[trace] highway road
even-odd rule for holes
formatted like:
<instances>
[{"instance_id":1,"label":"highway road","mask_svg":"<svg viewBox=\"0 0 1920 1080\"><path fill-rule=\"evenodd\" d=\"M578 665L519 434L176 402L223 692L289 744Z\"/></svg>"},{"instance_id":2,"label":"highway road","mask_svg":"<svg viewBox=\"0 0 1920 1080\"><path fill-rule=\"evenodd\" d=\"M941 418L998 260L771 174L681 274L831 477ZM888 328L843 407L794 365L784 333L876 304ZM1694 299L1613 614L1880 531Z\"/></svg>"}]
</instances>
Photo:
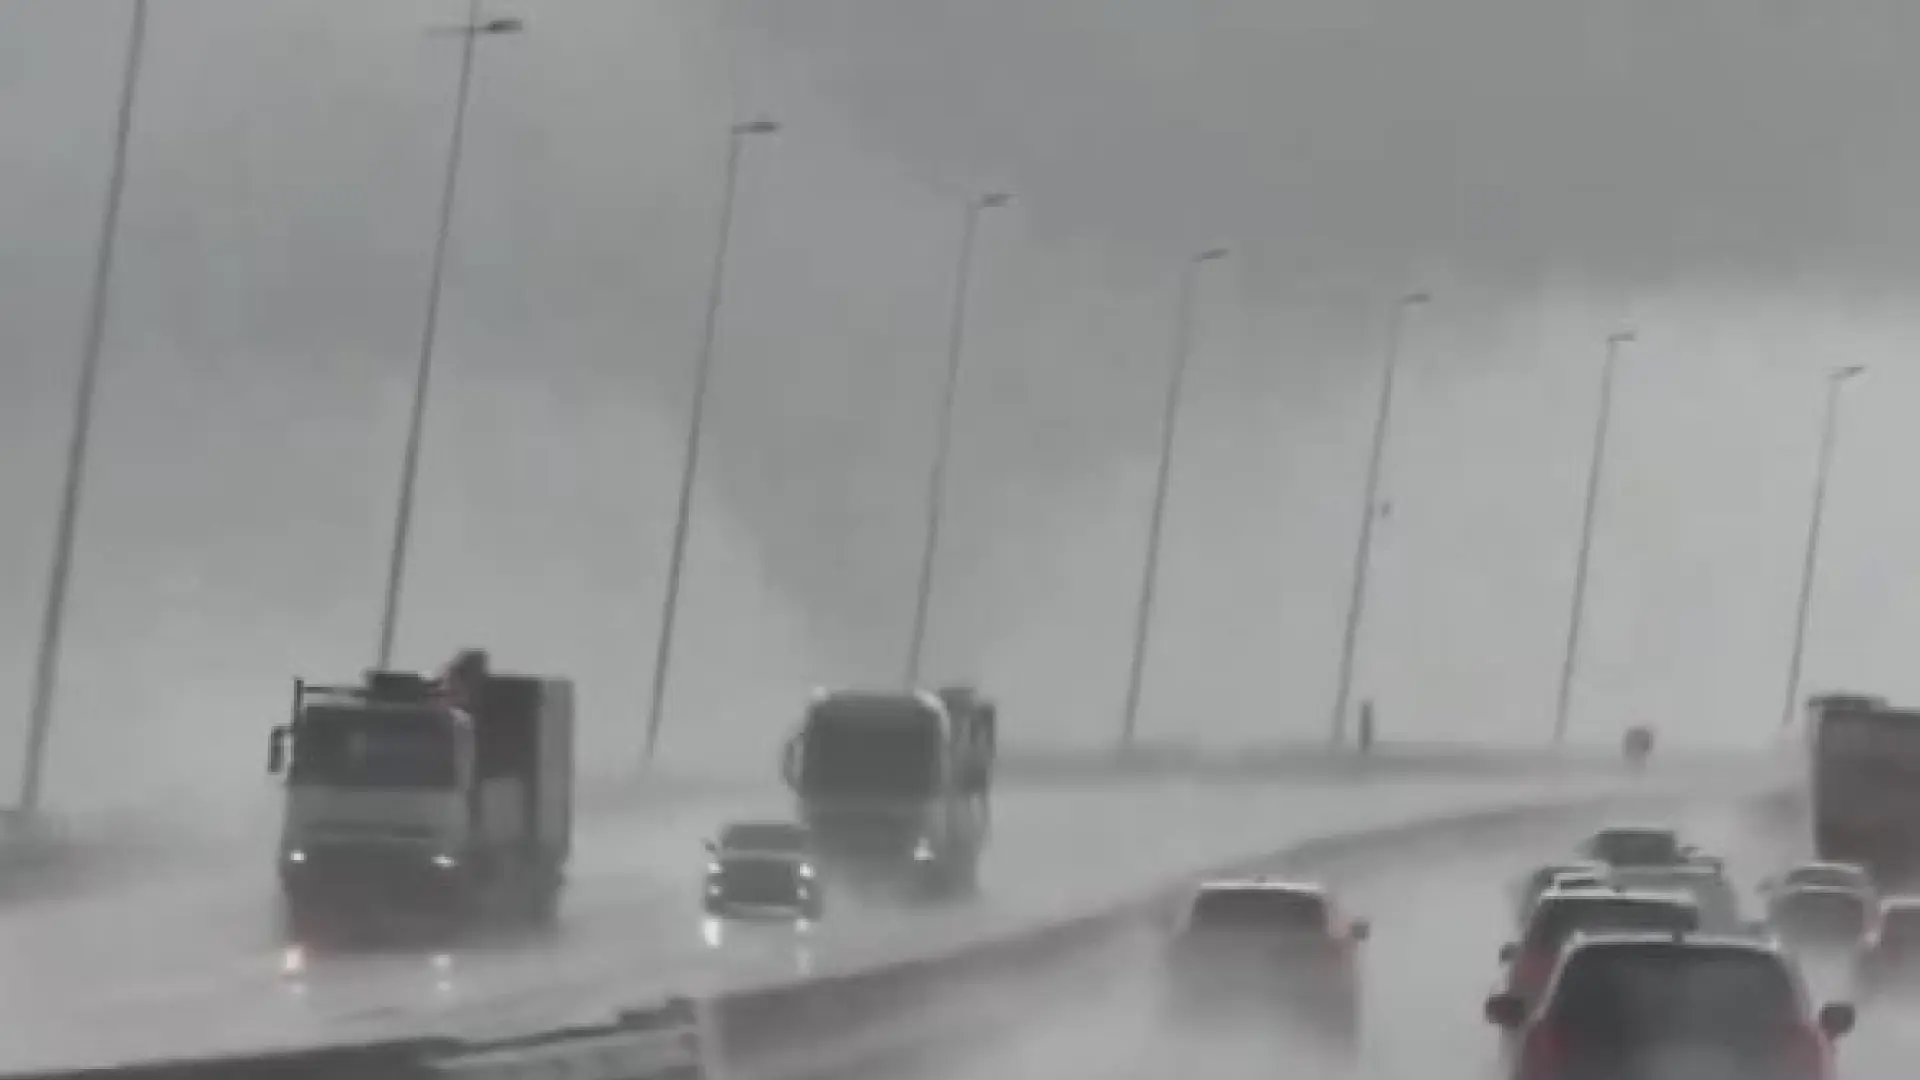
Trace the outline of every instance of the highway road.
<instances>
[{"instance_id":1,"label":"highway road","mask_svg":"<svg viewBox=\"0 0 1920 1080\"><path fill-rule=\"evenodd\" d=\"M1505 827L1435 840L1384 857L1378 852L1311 868L1337 885L1356 912L1372 918L1374 933L1364 952L1366 1045L1358 1076L1363 1080L1463 1080L1495 1076L1494 1034L1481 1017L1481 1003L1497 977L1496 950L1509 933L1505 888L1521 867L1560 852L1595 820L1564 820L1558 824ZM1039 1076L1054 1080L1159 1080L1176 1075L1211 1080L1322 1074L1324 1063L1282 1038L1251 1033L1239 1038L1173 1036L1155 1023L1156 954L1152 941L1143 939L1117 970L1105 967L1077 994L1050 987L1045 998L1010 1008L1028 1019L994 1039L969 1039L971 1046L990 1048L900 1071L898 1060L887 1062L889 1080L1006 1080ZM1798 832L1725 804L1692 809L1676 818L1687 830L1728 856L1731 871L1747 884L1796 854ZM1863 1006L1860 1028L1840 1045L1842 1080L1906 1075L1920 1046L1919 1001ZM1837 965L1815 961L1807 967L1824 1001L1847 996Z\"/></svg>"},{"instance_id":2,"label":"highway road","mask_svg":"<svg viewBox=\"0 0 1920 1080\"><path fill-rule=\"evenodd\" d=\"M779 796L657 809L641 822L601 816L583 824L563 926L551 937L439 956L420 954L344 957L316 963L299 983L284 979L271 921L273 902L269 853L196 881L174 877L152 886L10 909L0 915L0 948L10 961L0 973L0 1013L9 1019L9 1038L0 1042L0 1068L15 1070L436 1030L473 1033L569 1021L618 1005L646 1004L669 991L694 991L878 958L904 948L987 933L1158 883L1169 876L1320 832L1397 822L1452 808L1565 795L1583 783L1595 791L1617 788L1618 780L1456 780L1201 787L1174 782L1116 790L1007 791L997 801L995 843L984 867L986 895L963 908L943 912L829 913L808 956L763 941L705 943L693 910L702 857L696 844L722 817L779 811Z\"/></svg>"}]
</instances>

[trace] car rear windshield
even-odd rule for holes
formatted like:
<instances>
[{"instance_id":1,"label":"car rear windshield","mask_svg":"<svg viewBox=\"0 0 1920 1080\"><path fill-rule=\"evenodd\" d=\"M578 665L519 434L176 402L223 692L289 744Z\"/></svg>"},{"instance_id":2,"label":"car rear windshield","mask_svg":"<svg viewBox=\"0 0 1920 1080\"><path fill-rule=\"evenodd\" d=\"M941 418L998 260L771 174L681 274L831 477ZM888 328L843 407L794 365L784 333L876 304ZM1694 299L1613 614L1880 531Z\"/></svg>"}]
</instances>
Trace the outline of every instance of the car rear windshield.
<instances>
[{"instance_id":1,"label":"car rear windshield","mask_svg":"<svg viewBox=\"0 0 1920 1080\"><path fill-rule=\"evenodd\" d=\"M1795 983L1778 956L1755 950L1668 943L1600 945L1579 950L1568 962L1549 1010L1556 1028L1567 1040L1585 1045L1624 1048L1652 1043L1734 1045L1774 1039L1805 1021Z\"/></svg>"},{"instance_id":2,"label":"car rear windshield","mask_svg":"<svg viewBox=\"0 0 1920 1080\"><path fill-rule=\"evenodd\" d=\"M1615 874L1616 882L1627 889L1679 893L1690 896L1700 911L1703 920L1713 924L1739 919L1739 895L1729 880L1716 874L1693 872L1627 871Z\"/></svg>"},{"instance_id":3,"label":"car rear windshield","mask_svg":"<svg viewBox=\"0 0 1920 1080\"><path fill-rule=\"evenodd\" d=\"M1694 929L1698 921L1698 911L1685 903L1628 896L1609 897L1552 897L1538 906L1530 922L1525 944L1531 950L1557 951L1576 932L1676 931Z\"/></svg>"},{"instance_id":4,"label":"car rear windshield","mask_svg":"<svg viewBox=\"0 0 1920 1080\"><path fill-rule=\"evenodd\" d=\"M794 824L769 822L765 823L742 823L730 825L721 833L720 846L725 849L782 852L796 851L805 847L806 833L802 827Z\"/></svg>"},{"instance_id":5,"label":"car rear windshield","mask_svg":"<svg viewBox=\"0 0 1920 1080\"><path fill-rule=\"evenodd\" d=\"M1613 863L1646 865L1668 863L1679 860L1680 852L1676 837L1670 832L1655 830L1633 831L1622 830L1605 834L1600 837L1596 846L1601 854Z\"/></svg>"},{"instance_id":6,"label":"car rear windshield","mask_svg":"<svg viewBox=\"0 0 1920 1080\"><path fill-rule=\"evenodd\" d=\"M1904 952L1920 952L1920 908L1901 907L1887 910L1883 912L1879 929L1879 940L1883 947Z\"/></svg>"},{"instance_id":7,"label":"car rear windshield","mask_svg":"<svg viewBox=\"0 0 1920 1080\"><path fill-rule=\"evenodd\" d=\"M1282 931L1321 934L1328 924L1325 898L1312 893L1274 889L1209 889L1201 892L1194 902L1189 922L1189 929L1204 931Z\"/></svg>"},{"instance_id":8,"label":"car rear windshield","mask_svg":"<svg viewBox=\"0 0 1920 1080\"><path fill-rule=\"evenodd\" d=\"M1795 931L1853 936L1865 932L1869 917L1869 904L1862 898L1851 891L1831 890L1812 891L1791 892L1781 898L1776 911L1779 921Z\"/></svg>"}]
</instances>

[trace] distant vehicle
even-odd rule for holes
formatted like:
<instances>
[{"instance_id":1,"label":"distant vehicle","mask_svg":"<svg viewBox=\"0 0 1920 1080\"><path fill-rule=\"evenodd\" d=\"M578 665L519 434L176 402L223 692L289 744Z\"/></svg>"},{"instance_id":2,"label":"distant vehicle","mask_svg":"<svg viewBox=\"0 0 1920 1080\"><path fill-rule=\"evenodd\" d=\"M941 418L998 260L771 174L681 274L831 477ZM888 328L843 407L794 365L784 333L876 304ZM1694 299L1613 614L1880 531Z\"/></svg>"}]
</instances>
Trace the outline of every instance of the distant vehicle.
<instances>
[{"instance_id":1,"label":"distant vehicle","mask_svg":"<svg viewBox=\"0 0 1920 1080\"><path fill-rule=\"evenodd\" d=\"M1620 824L1605 827L1593 834L1579 845L1578 856L1607 864L1611 867L1667 866L1686 862L1700 855L1697 850L1683 843L1675 828L1653 825Z\"/></svg>"},{"instance_id":2,"label":"distant vehicle","mask_svg":"<svg viewBox=\"0 0 1920 1080\"><path fill-rule=\"evenodd\" d=\"M1565 944L1578 932L1629 931L1691 932L1700 926L1700 913L1692 898L1684 894L1638 892L1608 887L1600 888L1550 889L1538 899L1518 941L1501 946L1498 959L1506 966L1503 992L1530 1003L1544 988Z\"/></svg>"},{"instance_id":3,"label":"distant vehicle","mask_svg":"<svg viewBox=\"0 0 1920 1080\"><path fill-rule=\"evenodd\" d=\"M1860 947L1855 966L1856 986L1864 997L1883 996L1896 991L1906 993L1920 991L1920 897L1902 896L1882 901L1872 930Z\"/></svg>"},{"instance_id":4,"label":"distant vehicle","mask_svg":"<svg viewBox=\"0 0 1920 1080\"><path fill-rule=\"evenodd\" d=\"M1589 859L1550 861L1529 871L1513 886L1513 905L1517 920L1524 921L1538 897L1550 887L1575 885L1598 886L1605 885L1609 868L1605 863Z\"/></svg>"},{"instance_id":5,"label":"distant vehicle","mask_svg":"<svg viewBox=\"0 0 1920 1080\"><path fill-rule=\"evenodd\" d=\"M1257 1025L1284 1024L1343 1053L1357 1052L1361 1027L1358 947L1370 935L1367 921L1348 916L1322 884L1252 879L1216 881L1201 885L1189 903L1170 944L1166 988L1169 1020L1177 1024L1248 1021Z\"/></svg>"},{"instance_id":6,"label":"distant vehicle","mask_svg":"<svg viewBox=\"0 0 1920 1080\"><path fill-rule=\"evenodd\" d=\"M1636 769L1643 768L1650 757L1654 747L1655 735L1651 728L1643 725L1638 725L1629 728L1622 736L1622 756L1629 766Z\"/></svg>"},{"instance_id":7,"label":"distant vehicle","mask_svg":"<svg viewBox=\"0 0 1920 1080\"><path fill-rule=\"evenodd\" d=\"M797 824L773 821L750 821L730 824L705 845L710 857L703 892L703 909L709 916L732 919L817 922L823 913L823 898L806 828Z\"/></svg>"},{"instance_id":8,"label":"distant vehicle","mask_svg":"<svg viewBox=\"0 0 1920 1080\"><path fill-rule=\"evenodd\" d=\"M1862 864L1883 887L1896 887L1920 867L1920 709L1893 707L1883 698L1854 694L1824 694L1809 698L1809 756L1814 848L1820 860Z\"/></svg>"},{"instance_id":9,"label":"distant vehicle","mask_svg":"<svg viewBox=\"0 0 1920 1080\"><path fill-rule=\"evenodd\" d=\"M1817 861L1794 865L1781 873L1763 880L1758 888L1765 895L1784 889L1805 886L1821 886L1850 889L1868 896L1876 896L1878 889L1872 877L1865 867L1855 863Z\"/></svg>"},{"instance_id":10,"label":"distant vehicle","mask_svg":"<svg viewBox=\"0 0 1920 1080\"><path fill-rule=\"evenodd\" d=\"M1680 864L1675 866L1617 868L1612 875L1613 883L1624 889L1685 894L1693 900L1700 916L1699 930L1712 934L1733 934L1752 929L1743 911L1738 889L1716 865Z\"/></svg>"},{"instance_id":11,"label":"distant vehicle","mask_svg":"<svg viewBox=\"0 0 1920 1080\"><path fill-rule=\"evenodd\" d=\"M787 744L782 773L796 797L798 818L809 830L819 860L830 875L858 885L875 884L938 900L968 895L976 886L978 863L990 830L990 791L996 743L997 711L994 704L967 687L947 687L938 692L838 691L816 693L797 732Z\"/></svg>"},{"instance_id":12,"label":"distant vehicle","mask_svg":"<svg viewBox=\"0 0 1920 1080\"><path fill-rule=\"evenodd\" d=\"M1856 949L1873 931L1878 908L1873 899L1852 888L1812 885L1802 885L1775 891L1767 902L1767 922L1789 944L1805 947Z\"/></svg>"},{"instance_id":13,"label":"distant vehicle","mask_svg":"<svg viewBox=\"0 0 1920 1080\"><path fill-rule=\"evenodd\" d=\"M1647 1080L1760 1077L1769 1080L1833 1080L1832 1041L1852 1030L1855 1018L1851 1004L1828 1004L1815 1014L1797 964L1775 944L1758 939L1682 934L1608 934L1576 937L1567 946L1536 1002L1508 992L1494 995L1486 1003L1487 1018L1507 1033L1514 1051L1508 1058L1510 1080Z\"/></svg>"},{"instance_id":14,"label":"distant vehicle","mask_svg":"<svg viewBox=\"0 0 1920 1080\"><path fill-rule=\"evenodd\" d=\"M466 650L436 679L410 672L369 671L358 685L321 686L295 680L290 719L271 732L268 771L285 774L286 790L278 869L287 933L294 942L393 929L455 930L481 921L539 925L555 918L571 847L573 762L573 686L561 677L493 673L480 650Z\"/></svg>"}]
</instances>

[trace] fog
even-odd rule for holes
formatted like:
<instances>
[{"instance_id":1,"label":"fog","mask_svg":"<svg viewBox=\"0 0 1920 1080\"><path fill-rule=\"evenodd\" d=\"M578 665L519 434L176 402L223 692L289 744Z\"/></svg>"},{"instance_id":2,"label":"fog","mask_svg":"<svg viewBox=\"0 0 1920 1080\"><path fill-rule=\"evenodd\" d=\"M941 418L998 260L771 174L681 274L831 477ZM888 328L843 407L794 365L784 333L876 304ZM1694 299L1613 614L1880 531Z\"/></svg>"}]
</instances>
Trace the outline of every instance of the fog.
<instances>
[{"instance_id":1,"label":"fog","mask_svg":"<svg viewBox=\"0 0 1920 1080\"><path fill-rule=\"evenodd\" d=\"M1110 737L1121 698L1180 259L1203 245L1235 247L1202 281L1143 734L1223 741L1318 737L1327 720L1372 401L1392 298L1414 287L1437 296L1410 326L1359 685L1389 738L1535 740L1550 717L1603 336L1631 325L1595 558L1575 736L1611 740L1630 718L1699 742L1766 738L1778 712L1826 367L1874 365L1850 393L1807 679L1920 695L1902 646L1920 629L1920 594L1899 571L1920 526L1893 484L1915 449L1910 372L1920 156L1900 115L1920 83L1904 6L1450 0L1133 3L888 0L564 0L515 6L529 33L481 41L399 659L425 667L457 644L488 644L502 666L563 669L581 680L588 754L607 770L633 761L648 679L728 123L765 112L787 128L747 148L664 756L669 765L771 773L774 743L810 683L898 678L910 609L961 202L994 187L1019 196L984 222L928 668L934 677L977 677L1005 699L1010 741L1094 745ZM419 30L463 16L460 2L155 0L76 572L50 795L62 803L258 785L263 739L293 675L350 676L371 657L458 47ZM0 678L24 714L128 9L122 0L13 0L0 6L0 500Z\"/></svg>"}]
</instances>

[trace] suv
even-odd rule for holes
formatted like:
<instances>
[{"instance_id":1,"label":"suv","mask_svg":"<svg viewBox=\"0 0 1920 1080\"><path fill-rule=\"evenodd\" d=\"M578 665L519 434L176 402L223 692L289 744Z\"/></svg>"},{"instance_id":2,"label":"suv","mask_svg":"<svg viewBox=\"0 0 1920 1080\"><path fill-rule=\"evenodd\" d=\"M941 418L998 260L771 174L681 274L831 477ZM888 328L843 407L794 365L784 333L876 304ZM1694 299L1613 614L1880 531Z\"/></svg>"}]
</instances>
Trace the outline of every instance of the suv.
<instances>
[{"instance_id":1,"label":"suv","mask_svg":"<svg viewBox=\"0 0 1920 1080\"><path fill-rule=\"evenodd\" d=\"M1685 934L1609 934L1576 937L1566 948L1536 1005L1511 994L1496 994L1486 1002L1487 1019L1513 1036L1514 1051L1509 1058L1511 1080L1657 1080L1661 1077L1828 1080L1834 1076L1832 1042L1852 1029L1855 1010L1848 1004L1830 1004L1813 1013L1802 977L1789 955L1772 943L1748 937L1714 937Z\"/></svg>"},{"instance_id":2,"label":"suv","mask_svg":"<svg viewBox=\"0 0 1920 1080\"><path fill-rule=\"evenodd\" d=\"M1683 844L1677 830L1667 826L1621 824L1604 827L1583 841L1578 850L1579 856L1617 867L1667 866L1686 863L1699 857L1700 853L1691 845Z\"/></svg>"},{"instance_id":3,"label":"suv","mask_svg":"<svg viewBox=\"0 0 1920 1080\"><path fill-rule=\"evenodd\" d=\"M1778 890L1768 898L1766 915L1770 927L1785 940L1797 946L1855 948L1873 933L1879 906L1871 897L1852 888L1817 885L1801 885Z\"/></svg>"},{"instance_id":4,"label":"suv","mask_svg":"<svg viewBox=\"0 0 1920 1080\"><path fill-rule=\"evenodd\" d=\"M1530 1003L1542 991L1566 942L1581 931L1692 931L1698 929L1700 914L1693 900L1684 894L1636 892L1610 887L1590 888L1549 888L1535 904L1518 941L1501 946L1498 958L1507 965L1504 991Z\"/></svg>"},{"instance_id":5,"label":"suv","mask_svg":"<svg viewBox=\"0 0 1920 1080\"><path fill-rule=\"evenodd\" d=\"M1170 945L1167 963L1166 1002L1170 1019L1186 1024L1204 1017L1229 1018L1238 1011L1268 1024L1277 1012L1344 1051L1357 1051L1360 1013L1357 946L1369 936L1368 922L1347 916L1323 885L1255 879L1210 882L1199 888L1185 910Z\"/></svg>"}]
</instances>

